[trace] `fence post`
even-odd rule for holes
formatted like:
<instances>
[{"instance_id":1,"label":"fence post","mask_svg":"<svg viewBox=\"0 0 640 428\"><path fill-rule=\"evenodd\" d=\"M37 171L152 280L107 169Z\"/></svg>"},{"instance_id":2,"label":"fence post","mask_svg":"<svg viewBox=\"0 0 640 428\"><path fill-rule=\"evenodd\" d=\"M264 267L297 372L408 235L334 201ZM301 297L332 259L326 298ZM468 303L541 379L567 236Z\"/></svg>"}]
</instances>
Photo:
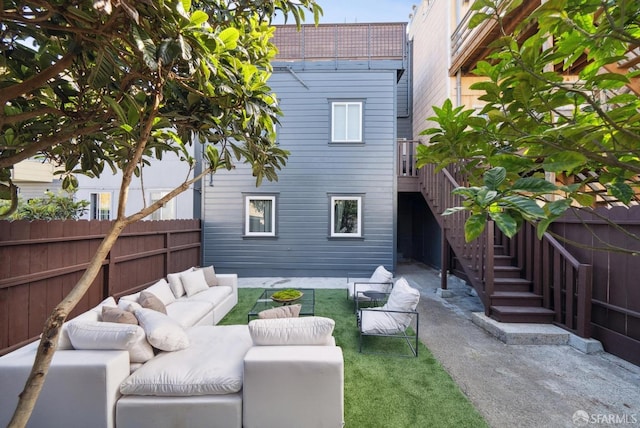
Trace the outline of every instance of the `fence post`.
<instances>
[{"instance_id":1,"label":"fence post","mask_svg":"<svg viewBox=\"0 0 640 428\"><path fill-rule=\"evenodd\" d=\"M592 287L592 266L588 264L580 264L578 267L577 290L578 294L577 299L577 334L581 337L587 338L591 336L591 309Z\"/></svg>"}]
</instances>

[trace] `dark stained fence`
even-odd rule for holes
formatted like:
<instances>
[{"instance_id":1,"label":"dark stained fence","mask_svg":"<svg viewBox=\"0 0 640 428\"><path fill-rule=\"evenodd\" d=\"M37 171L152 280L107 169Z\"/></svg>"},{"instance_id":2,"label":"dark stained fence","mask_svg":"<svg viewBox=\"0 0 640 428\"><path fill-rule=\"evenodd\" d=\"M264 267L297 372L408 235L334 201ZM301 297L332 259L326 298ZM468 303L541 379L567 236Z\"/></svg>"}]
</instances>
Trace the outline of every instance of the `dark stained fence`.
<instances>
[{"instance_id":1,"label":"dark stained fence","mask_svg":"<svg viewBox=\"0 0 640 428\"><path fill-rule=\"evenodd\" d=\"M25 344L37 337L41 332L45 321L52 310L76 284L111 225L112 221L18 221L12 222L0 221L0 355ZM108 296L118 297L138 290L153 283L168 273L180 271L192 266L199 265L201 260L201 220L171 220L167 221L141 221L127 227L118 239L104 263L101 270L88 291L70 315L70 319L96 305Z\"/></svg>"},{"instance_id":2,"label":"dark stained fence","mask_svg":"<svg viewBox=\"0 0 640 428\"><path fill-rule=\"evenodd\" d=\"M640 366L640 206L630 207L597 208L596 214L581 214L581 218L567 215L553 224L551 229L556 233L580 244L576 245L565 244L568 250L578 259L593 266L593 278L591 328L592 337L600 340L607 351L634 363ZM603 242L619 247L637 251L636 255L615 251L594 251L587 247L604 247ZM607 218L611 223L605 222L602 217Z\"/></svg>"}]
</instances>

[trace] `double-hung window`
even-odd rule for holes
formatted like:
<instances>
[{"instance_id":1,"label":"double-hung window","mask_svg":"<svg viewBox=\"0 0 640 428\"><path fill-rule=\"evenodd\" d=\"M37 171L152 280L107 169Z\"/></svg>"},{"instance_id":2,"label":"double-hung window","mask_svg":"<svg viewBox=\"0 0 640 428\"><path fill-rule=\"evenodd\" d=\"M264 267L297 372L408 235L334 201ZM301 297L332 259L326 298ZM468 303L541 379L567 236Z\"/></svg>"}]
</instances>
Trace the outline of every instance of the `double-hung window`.
<instances>
[{"instance_id":1,"label":"double-hung window","mask_svg":"<svg viewBox=\"0 0 640 428\"><path fill-rule=\"evenodd\" d=\"M107 192L103 192L101 193L92 193L90 203L90 215L92 220L110 220L111 204L111 193Z\"/></svg>"},{"instance_id":2,"label":"double-hung window","mask_svg":"<svg viewBox=\"0 0 640 428\"><path fill-rule=\"evenodd\" d=\"M151 218L153 220L169 220L176 219L176 209L175 198L166 202L157 210L152 213ZM150 193L150 200L151 204L152 204L164 197L169 192L160 191L156 191Z\"/></svg>"},{"instance_id":3,"label":"double-hung window","mask_svg":"<svg viewBox=\"0 0 640 428\"><path fill-rule=\"evenodd\" d=\"M333 101L331 104L332 113L331 118L331 142L348 142L359 143L363 141L362 136L362 116L363 102L359 101Z\"/></svg>"},{"instance_id":4,"label":"double-hung window","mask_svg":"<svg viewBox=\"0 0 640 428\"><path fill-rule=\"evenodd\" d=\"M358 196L331 196L331 209L331 237L362 237L362 197Z\"/></svg>"},{"instance_id":5,"label":"double-hung window","mask_svg":"<svg viewBox=\"0 0 640 428\"><path fill-rule=\"evenodd\" d=\"M245 236L275 236L276 196L255 195L245 197Z\"/></svg>"}]
</instances>

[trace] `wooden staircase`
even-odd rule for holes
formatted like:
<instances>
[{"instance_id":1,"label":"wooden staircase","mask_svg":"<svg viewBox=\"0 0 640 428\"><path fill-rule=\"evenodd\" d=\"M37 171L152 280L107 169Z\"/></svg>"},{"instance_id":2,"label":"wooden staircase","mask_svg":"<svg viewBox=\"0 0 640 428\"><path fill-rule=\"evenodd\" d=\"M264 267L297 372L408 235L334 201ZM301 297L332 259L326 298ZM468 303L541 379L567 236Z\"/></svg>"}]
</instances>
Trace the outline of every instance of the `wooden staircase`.
<instances>
[{"instance_id":1,"label":"wooden staircase","mask_svg":"<svg viewBox=\"0 0 640 428\"><path fill-rule=\"evenodd\" d=\"M525 279L521 268L517 267L517 260L507 254L502 246L494 244L493 283L493 291L489 296L489 316L501 322L526 323L552 323L555 312L543 307L543 296L531 291L533 286L532 281Z\"/></svg>"}]
</instances>

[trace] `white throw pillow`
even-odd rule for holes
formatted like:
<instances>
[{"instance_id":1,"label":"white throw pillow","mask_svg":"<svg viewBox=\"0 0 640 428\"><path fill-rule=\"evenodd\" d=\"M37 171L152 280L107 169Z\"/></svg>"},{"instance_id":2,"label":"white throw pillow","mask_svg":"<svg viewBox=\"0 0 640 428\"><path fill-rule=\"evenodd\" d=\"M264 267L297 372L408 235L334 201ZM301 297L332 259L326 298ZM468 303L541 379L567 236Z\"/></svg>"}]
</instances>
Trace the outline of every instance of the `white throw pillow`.
<instances>
[{"instance_id":1,"label":"white throw pillow","mask_svg":"<svg viewBox=\"0 0 640 428\"><path fill-rule=\"evenodd\" d=\"M134 313L138 319L140 326L144 329L148 342L154 347L160 350L167 351L174 351L187 348L190 345L188 336L184 329L175 321L163 313L146 308L142 308L134 311Z\"/></svg>"},{"instance_id":2,"label":"white throw pillow","mask_svg":"<svg viewBox=\"0 0 640 428\"><path fill-rule=\"evenodd\" d=\"M401 277L396 281L387 301L383 308L384 309L400 311L415 311L420 298L420 294L418 290L411 287L405 278ZM407 327L411 321L412 315L403 313L390 313L390 314L400 326Z\"/></svg>"},{"instance_id":3,"label":"white throw pillow","mask_svg":"<svg viewBox=\"0 0 640 428\"><path fill-rule=\"evenodd\" d=\"M118 302L117 307L121 309L132 313L137 309L142 308L142 306L136 301L129 300L121 298Z\"/></svg>"},{"instance_id":4,"label":"white throw pillow","mask_svg":"<svg viewBox=\"0 0 640 428\"><path fill-rule=\"evenodd\" d=\"M171 289L167 281L163 278L158 281L154 284L146 289L146 291L153 293L165 306L175 301L176 298Z\"/></svg>"},{"instance_id":5,"label":"white throw pillow","mask_svg":"<svg viewBox=\"0 0 640 428\"><path fill-rule=\"evenodd\" d=\"M206 281L209 287L218 285L218 280L215 273L214 267L212 265L210 266L205 267L201 268L198 268L198 270L202 270L205 276Z\"/></svg>"},{"instance_id":6,"label":"white throw pillow","mask_svg":"<svg viewBox=\"0 0 640 428\"><path fill-rule=\"evenodd\" d=\"M58 350L65 350L74 349L69 338L67 328L70 323L78 321L102 321L102 306L113 307L117 307L115 300L112 296L109 296L95 307L81 314L69 321L64 323L61 329L58 341Z\"/></svg>"},{"instance_id":7,"label":"white throw pillow","mask_svg":"<svg viewBox=\"0 0 640 428\"><path fill-rule=\"evenodd\" d=\"M188 298L196 294L209 288L203 270L194 270L194 271L183 273L180 276L182 283Z\"/></svg>"},{"instance_id":8,"label":"white throw pillow","mask_svg":"<svg viewBox=\"0 0 640 428\"><path fill-rule=\"evenodd\" d=\"M257 319L251 321L248 325L251 336L255 345L327 345L332 343L332 335L335 324L335 320L324 317L311 316L313 317L291 318Z\"/></svg>"},{"instance_id":9,"label":"white throw pillow","mask_svg":"<svg viewBox=\"0 0 640 428\"><path fill-rule=\"evenodd\" d=\"M185 291L181 281L180 276L183 273L190 272L195 268L191 267L190 268L181 272L168 274L167 276L167 280L172 291L176 298L179 298L185 294Z\"/></svg>"},{"instance_id":10,"label":"white throw pillow","mask_svg":"<svg viewBox=\"0 0 640 428\"><path fill-rule=\"evenodd\" d=\"M391 282L393 277L392 273L386 270L385 266L379 265L376 269L372 275L369 281L369 282L380 283L384 283Z\"/></svg>"},{"instance_id":11,"label":"white throw pillow","mask_svg":"<svg viewBox=\"0 0 640 428\"><path fill-rule=\"evenodd\" d=\"M70 340L74 348L80 350L125 350L129 352L131 362L138 363L143 363L154 357L153 349L146 339L144 330L137 325L94 321L78 321L70 324L68 328L68 332Z\"/></svg>"}]
</instances>

